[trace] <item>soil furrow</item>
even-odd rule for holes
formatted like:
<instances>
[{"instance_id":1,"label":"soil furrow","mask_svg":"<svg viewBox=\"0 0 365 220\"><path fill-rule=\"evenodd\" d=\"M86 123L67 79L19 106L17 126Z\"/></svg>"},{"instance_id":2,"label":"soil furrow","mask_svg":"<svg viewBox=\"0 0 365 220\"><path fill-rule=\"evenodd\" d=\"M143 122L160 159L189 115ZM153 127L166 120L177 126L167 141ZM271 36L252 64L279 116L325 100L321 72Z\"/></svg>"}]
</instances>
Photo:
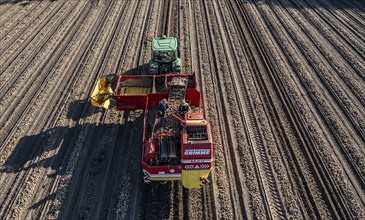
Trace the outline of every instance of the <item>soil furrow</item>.
<instances>
[{"instance_id":1,"label":"soil furrow","mask_svg":"<svg viewBox=\"0 0 365 220\"><path fill-rule=\"evenodd\" d=\"M73 7L68 7L64 4L54 4L49 7L43 12L41 17L39 17L33 22L35 25L27 29L23 32L22 37L18 39L3 51L3 55L0 59L0 63L1 62L5 64L1 66L0 74L4 76L4 80L2 80L0 85L5 87L1 89L9 89L9 85L11 85L19 77L20 73L24 71L24 64L29 64L34 58L42 47L39 45L44 45L49 38L51 37L52 31L49 30L50 28L54 30L66 19L67 15L64 17L57 13L69 13ZM61 19L51 19L58 15ZM14 72L11 74L11 77L9 76L9 72ZM70 10L66 10L67 7ZM6 90L1 90L2 92Z\"/></svg>"},{"instance_id":2,"label":"soil furrow","mask_svg":"<svg viewBox=\"0 0 365 220\"><path fill-rule=\"evenodd\" d=\"M8 14L10 14L16 10L17 9L19 8L14 7L13 8L11 4L0 4L0 26L3 26L4 22L5 24L7 20L6 18L8 18ZM18 11L17 13L19 13Z\"/></svg>"},{"instance_id":3,"label":"soil furrow","mask_svg":"<svg viewBox=\"0 0 365 220\"><path fill-rule=\"evenodd\" d=\"M90 213L95 208L89 207L91 206L84 205L87 201L91 200L90 198L102 197L104 192L103 191L103 190L96 190L96 189L95 182L100 182L97 184L99 188L100 187L106 184L104 181L101 184L100 181L97 181L97 177L87 176L83 181L83 185L85 190L79 191L81 197L78 204L76 210L80 210L79 209L83 210L80 215L85 216L85 214L95 216L93 215L97 213ZM109 162L105 170L117 170L112 168ZM112 150L106 150L105 154L111 158L110 153L114 150L110 149ZM112 122L116 121L111 118L108 117L108 112L105 120L109 120ZM103 74L104 71L102 67L97 71L101 73L99 74ZM95 136L100 136L103 138L108 134L103 134L105 135L97 135ZM114 45L114 40L113 42L109 42L108 45ZM138 14L141 12L137 10L133 13ZM109 57L109 53L106 53L105 57ZM85 170L89 170L90 166L89 166L85 168ZM99 144L101 145L105 145L107 146L111 144ZM98 191L100 195L95 195ZM111 179L110 181L112 182L116 181ZM114 179L115 177L115 172L113 175ZM103 210L102 211L107 214L108 213ZM97 191L90 191L90 190L94 190L93 189ZM139 7L140 10L143 7ZM111 139L114 136L110 136ZM108 184L105 186L109 186L109 182ZM90 155L93 157L94 154ZM108 188L105 190L109 190ZM74 216L76 216L75 214L74 212ZM113 36L115 36L114 33ZM112 143L114 142L109 142Z\"/></svg>"},{"instance_id":4,"label":"soil furrow","mask_svg":"<svg viewBox=\"0 0 365 220\"><path fill-rule=\"evenodd\" d=\"M305 218L304 207L299 203L301 202L294 198L299 196L295 190L297 187L290 188L289 186L292 178L291 173L292 172L288 172L290 169L286 163L286 159L284 158L280 161L279 157L283 156L281 147L286 145L284 141L284 143L277 139L274 141L273 137L270 137L267 141L267 143L271 143L273 146L268 147L270 156L274 162L273 164L275 171L277 175L275 182L280 186L280 192L285 210L285 216L291 216L294 218L300 218L299 212L301 212L303 216L301 218ZM275 95L274 88L278 86L269 85L272 80L264 78L267 77L266 72L272 71L273 67L271 66L267 66L268 70L260 71L262 72L255 77L254 76L257 86L259 86L258 92L260 90L264 101L262 105L264 106L266 114L270 114L271 117L267 117L273 120L266 123L271 125L271 129L276 137L283 131L279 130L280 127L274 125L279 124L278 120L283 120L280 118L285 118L284 114L281 115L277 112L283 112L282 108L278 107L281 103ZM240 45L255 45L255 43L251 42L244 42ZM241 85L246 85L247 83L241 81ZM237 6L233 8L240 8L240 6ZM241 11L241 14L244 15L245 13ZM276 105L275 109L271 108ZM264 61L263 64L268 65ZM266 105L264 103L271 103ZM259 121L263 120L259 118ZM256 70L255 72L260 72ZM293 197L292 195L297 195ZM232 31L229 33L233 33Z\"/></svg>"},{"instance_id":5,"label":"soil furrow","mask_svg":"<svg viewBox=\"0 0 365 220\"><path fill-rule=\"evenodd\" d=\"M323 80L328 89L327 89L330 94L333 94L335 98L339 101L339 105L344 111L336 110L333 104L331 107L332 111L326 109L330 108L323 109L323 106L330 105L323 102L321 102L315 99L318 107L322 106L320 109L324 118L336 140L341 147L340 148L348 158L349 162L353 167L353 169L360 180L360 184L364 184L363 175L361 170L356 166L362 166L362 162L360 162L362 159L362 154L360 146L362 141L357 139L362 136L356 137L356 131L354 132L350 124L346 126L348 128L340 127L337 122L340 118L339 116L335 116L334 114L338 114L343 112L347 113L347 109L341 104L342 100L346 98L336 96L333 88L327 84L330 84L321 77L326 74L322 71L323 67L314 66L310 64L318 74L319 78ZM297 39L290 32L289 33L293 39ZM359 161L356 165L351 161ZM343 121L341 124L345 125L347 121ZM308 48L302 44L297 46L300 47L300 46ZM336 122L332 119L335 117L336 118ZM350 157L357 158L354 160ZM307 52L302 50L304 54ZM327 75L330 77L331 73ZM337 89L338 92L341 89ZM343 95L344 92L340 93ZM340 152L336 154L341 154ZM317 63L317 61L314 62ZM356 129L356 123L355 126Z\"/></svg>"},{"instance_id":6,"label":"soil furrow","mask_svg":"<svg viewBox=\"0 0 365 220\"><path fill-rule=\"evenodd\" d=\"M346 27L351 30L351 32L364 42L365 40L365 36L364 38L365 32L365 26L363 22L363 21L360 22L358 18L356 18L356 14L352 13L352 14L347 13L347 11L343 9L344 7L339 5L344 4L342 3L333 1L327 2L329 1L319 1L319 2L323 8L327 8L329 10L333 11L335 10L330 10L333 9L340 8L340 10L336 10L335 12L336 16L335 16L342 24L342 28Z\"/></svg>"},{"instance_id":7,"label":"soil furrow","mask_svg":"<svg viewBox=\"0 0 365 220\"><path fill-rule=\"evenodd\" d=\"M88 104L84 105L80 105L78 109L73 109L72 111L77 120L81 115L81 119L77 121L77 124L83 125L79 131L81 133L76 133L74 137L75 141L79 143L76 148L69 153L69 156L64 158L63 164L65 164L66 170L64 174L59 176L58 183L58 191L55 192L55 197L54 201L58 202L55 206L51 206L46 216L58 216L60 210L69 210L65 204L70 204L67 199L71 198L74 193L75 188L75 184L77 184L77 180L72 180L70 174L74 174L79 177L82 167L80 164L88 164L82 162L85 158L85 152L90 144L91 138L95 128L95 122L100 123L99 119L100 117L100 113L94 112L93 108ZM85 55L84 60L82 65L78 67L77 72L80 72L81 74L78 80L80 82L75 82L75 87L71 90L78 91L68 102L71 103L77 100L84 100L90 92L95 81L101 73L98 71L101 65L99 55L104 53L99 50L107 48L105 40L109 33L108 31L101 31L100 28L106 28L104 24L112 24L104 20L107 19L116 19L110 15L112 9L117 11L118 7L114 7L114 2L102 8L104 10L99 19L95 29L98 34L93 36L92 42L93 42ZM91 75L89 74L93 72L93 77L88 79L85 85L85 76ZM64 124L66 122L60 117L59 121L60 125ZM66 213L62 213L61 218L65 218L67 217ZM61 115L68 115L67 109ZM99 116L95 117L89 117L96 113ZM96 65L95 60L99 60L99 64ZM63 201L66 201L63 206L62 207Z\"/></svg>"},{"instance_id":8,"label":"soil furrow","mask_svg":"<svg viewBox=\"0 0 365 220\"><path fill-rule=\"evenodd\" d=\"M334 171L340 167L333 161L333 157L325 154L324 155L322 154L323 155L325 160L328 164L329 165L329 169L333 172L338 173L338 171ZM315 136L315 140L318 144L319 139L320 140L317 135L318 135L318 130L314 129L316 130L311 129L311 133L317 133ZM320 144L318 145L322 147L322 151L320 152L327 153L328 151L328 149L323 148L323 144ZM297 63L295 66L296 67L301 67L302 65ZM284 50L285 51L290 51L289 48L286 47ZM342 180L339 178L334 179L341 182ZM290 56L287 57L290 58L294 58L296 57ZM281 42L286 42L286 40L281 40ZM300 69L297 69L298 73L300 72ZM286 36L284 35L279 35L282 36ZM311 124L312 124L312 122L308 123ZM299 101L301 100L297 100L295 101ZM271 24L273 24L272 21ZM342 175L341 173L340 175ZM348 191L347 189L346 191Z\"/></svg>"},{"instance_id":9,"label":"soil furrow","mask_svg":"<svg viewBox=\"0 0 365 220\"><path fill-rule=\"evenodd\" d=\"M22 15L22 13L26 13L29 9L34 7L34 5L38 5L40 3L37 3L23 7L16 6L16 7L10 5L12 4L7 4L8 7L4 6L3 7L0 12L0 26L3 27L4 27L0 32L1 33L7 29L6 27L8 27L12 25L14 17L17 17L18 14Z\"/></svg>"},{"instance_id":10,"label":"soil furrow","mask_svg":"<svg viewBox=\"0 0 365 220\"><path fill-rule=\"evenodd\" d=\"M310 10L303 10L303 14L307 19L309 21L320 30L323 34L335 47L339 53L341 53L343 58L347 60L356 71L361 78L365 80L365 67L362 61L365 57L365 52L360 50L362 49L357 46L349 40L354 39L354 38L345 37L336 27L332 22L329 22L330 19L327 19L327 13L323 12L317 13ZM305 7L305 5L298 5L298 7ZM306 3L310 5L310 2Z\"/></svg>"},{"instance_id":11,"label":"soil furrow","mask_svg":"<svg viewBox=\"0 0 365 220\"><path fill-rule=\"evenodd\" d=\"M39 210L37 216L41 216L45 215L44 210L47 210L47 201L41 202L48 197L44 194L48 193L54 195L53 191L58 182L57 178L53 179L53 177L43 180L44 184L42 188L38 189L37 197L38 202L36 208L44 211L40 212ZM53 127L55 122L57 122L59 115L64 108L67 103L68 96L64 96L59 100L58 108L49 116L49 120L46 126ZM54 159L48 162L50 164L49 167L62 167L62 165L57 166L54 164L62 164L63 155L67 153L66 151L67 141L63 141L59 151ZM82 43L76 41L83 41L82 35L78 33L77 40L71 44L72 46L76 46L83 45L79 50L75 50L75 48L69 51L73 51L75 60L80 60L87 46L85 43L82 45ZM89 29L93 25L87 26L88 23L95 23L95 19L93 18L97 16L96 10L92 9L91 13L84 22L82 28L80 28L80 33L82 33L82 31L86 31L90 33L96 30ZM63 140L62 135L66 135L66 127L58 126L58 132L52 133L50 135L50 140L56 141ZM73 74L68 80L67 86L63 91L68 91L77 80L80 74ZM72 72L72 68L73 69L77 68L74 66L78 63L76 61L73 65L66 67L69 69L65 72ZM62 168L53 172L53 175L57 175L60 171L62 174ZM74 123L68 123L68 126L72 127ZM68 115L73 115L69 111ZM69 116L73 118L76 118L76 116ZM52 170L48 170L48 172L52 172ZM62 137L57 137L60 135ZM84 28L87 27L87 29Z\"/></svg>"},{"instance_id":12,"label":"soil furrow","mask_svg":"<svg viewBox=\"0 0 365 220\"><path fill-rule=\"evenodd\" d=\"M258 27L260 27L259 22L255 19L253 19L253 23L254 21ZM248 9L252 6L248 4L246 4L246 6L248 11L252 9ZM249 12L253 14L254 14L253 10L252 12ZM270 45L272 48L272 44L267 44ZM329 204L333 204L331 201ZM317 167L315 166L315 164L313 168ZM262 33L264 32L260 32L258 33ZM320 176L317 177L322 178ZM298 124L298 125L302 126L299 124ZM310 161L312 160L311 158ZM315 170L317 169L312 169ZM297 98L296 100L298 100ZM252 17L251 18L252 20Z\"/></svg>"},{"instance_id":13,"label":"soil furrow","mask_svg":"<svg viewBox=\"0 0 365 220\"><path fill-rule=\"evenodd\" d=\"M339 96L339 102L345 99L346 103L352 101L353 105L347 104L347 109L344 109L345 112L351 109L353 115L365 115L365 112L361 112L362 109L356 106L364 106L363 93L364 88L362 88L363 81L361 78L357 78L357 75L351 67L347 65L346 61L343 61L344 57L336 51L332 49L329 43L325 43L327 39L321 38L322 33L320 34L306 25L303 20L295 12L289 11L292 17L298 24L302 24L301 26L304 33L313 33L312 35L306 34L311 41L322 55L327 59L329 64L332 66L333 70L332 72L337 72L338 77L332 73L330 78L329 74L324 74L322 71L323 79L328 82L329 86L333 88L332 90L337 91L339 90L345 92L353 89L352 95L351 93L347 95ZM359 119L359 123L354 123L354 126L358 126L358 124L363 124L365 120L360 118ZM346 83L347 87L338 88L336 85L341 85ZM338 82L334 85L332 85L332 81ZM356 97L360 103L358 103L355 97ZM355 120L350 118L350 120L355 121ZM309 19L305 19L306 22ZM362 132L359 127L360 132Z\"/></svg>"},{"instance_id":14,"label":"soil furrow","mask_svg":"<svg viewBox=\"0 0 365 220\"><path fill-rule=\"evenodd\" d=\"M0 117L0 219L333 219L365 219L365 86L365 6L363 1L322 0L318 1L298 0L263 1L253 0L220 1L170 0L133 1L123 0L57 0L0 0ZM142 141L145 111L121 112L115 109L97 109L88 100L100 76L108 74L148 74L152 38L163 35L178 37L178 55L181 59L183 74L195 71L206 119L210 122L214 146L214 168L208 178L210 182L199 189L184 189L179 181L144 183L141 170Z\"/></svg>"},{"instance_id":15,"label":"soil furrow","mask_svg":"<svg viewBox=\"0 0 365 220\"><path fill-rule=\"evenodd\" d=\"M11 21L9 21L4 24L0 24L1 27L0 32L0 39L2 42L12 39L11 34L13 34L13 32L17 32L25 29L30 26L30 22L28 21L32 21L36 16L37 18L39 11L44 10L44 8L50 5L48 2L41 4L42 3L37 3L31 4L31 6L26 10L24 14L18 12L16 15L12 16ZM0 17L0 21L5 21L1 19ZM6 46L9 43L5 43ZM2 48L0 46L0 52Z\"/></svg>"},{"instance_id":16,"label":"soil furrow","mask_svg":"<svg viewBox=\"0 0 365 220\"><path fill-rule=\"evenodd\" d=\"M363 42L358 40L360 39L356 36L356 32L354 32L346 28L343 28L343 22L340 18L339 20L337 14L335 13L331 10L326 10L325 8L321 8L319 4L319 2L310 2L310 6L316 8L316 10L313 9L313 14L314 12L318 14L319 14L324 17L324 18L328 23L334 27L334 29L347 39L351 45L353 45L359 52L364 58L365 54L365 47Z\"/></svg>"},{"instance_id":17,"label":"soil furrow","mask_svg":"<svg viewBox=\"0 0 365 220\"><path fill-rule=\"evenodd\" d=\"M227 36L222 41L223 48L221 49L218 45L218 49L225 51L227 62L225 62L222 56L219 59L228 64L226 68L221 68L222 75L221 82L225 79L230 79L233 81L224 80L226 81L222 87L223 91L227 91L227 102L226 106L235 106L237 107L230 110L235 122L230 126L234 127L230 133L234 134L230 145L237 146L237 151L233 151L231 154L236 157L235 164L237 164L241 157L240 157L246 149L241 144L239 145L235 140L241 141L253 147L254 150L252 156L256 162L256 168L258 172L265 172L265 174L261 175L262 186L268 199L267 203L270 207L272 213L267 215L277 218L279 217L275 215L280 215L286 212L282 202L284 201L281 197L274 171L272 162L270 162L269 157L274 157L273 152L265 151L263 147L274 150L274 146L270 146L272 141L272 137L268 137L269 133L269 129L257 122L252 121L251 128L245 128L247 137L243 137L240 133L244 129L242 125L249 124L245 115L246 114L252 118L256 117L260 120L263 116L255 115L251 115L250 110L251 107L246 105L248 99L246 98L246 103L240 95L245 93L239 88L241 83L238 82L237 76L240 76L239 72L240 67L233 65L238 62L235 54L230 55L229 51L232 51L234 47L226 43L233 37ZM235 176L240 177L237 184L239 186L242 181L241 173L245 173L244 169L239 171L235 171ZM257 136L261 129L265 130L265 139L260 140ZM220 27L220 33L231 33L227 26L223 27ZM228 24L227 20L226 22L218 22L218 24ZM256 112L261 107L256 106ZM222 13L216 17L223 17ZM241 204L241 209L243 209L243 204ZM254 54L248 55L254 57ZM243 194L241 191L237 194ZM236 68L238 72L234 72ZM232 100L233 96L236 100ZM264 113L263 108L261 114ZM233 92L231 95L229 91Z\"/></svg>"},{"instance_id":18,"label":"soil furrow","mask_svg":"<svg viewBox=\"0 0 365 220\"><path fill-rule=\"evenodd\" d=\"M0 108L4 112L3 116L8 118L5 120L0 120L0 123L3 127L0 138L1 144L11 132L13 127L18 121L20 116L27 106L31 106L31 105L36 93L42 89L43 85L48 83L48 80L52 77L51 70L59 63L59 59L64 52L63 49L67 47L67 42L64 38L62 42L61 38L65 36L65 30L70 30L75 23L78 22L76 18L79 9L78 7L73 11L74 15L69 17L69 23L64 22L65 26L61 26L54 34L55 43L59 43L55 48L54 42L50 41L42 48L42 52L40 52L38 58L41 63L40 64L33 60L31 64L34 64L27 67L26 71L32 77L24 83L26 84L20 84L21 80L18 81L18 88L15 84L2 98L2 103L9 108L5 109ZM19 93L23 95L14 99L14 94L19 94ZM52 56L46 57L49 59L44 59L43 55L47 56L48 54L52 54ZM81 9L84 5L80 4L79 6ZM2 151L3 156L7 155ZM35 73L39 73L37 78ZM69 35L68 40L72 39ZM10 101L11 105L7 105Z\"/></svg>"},{"instance_id":19,"label":"soil furrow","mask_svg":"<svg viewBox=\"0 0 365 220\"><path fill-rule=\"evenodd\" d=\"M95 43L93 44L94 50L88 50L88 54L85 56L91 56L88 61L92 62L92 58L96 59L92 65L88 63L80 69L76 71L86 74L92 74L94 79L100 74L100 67L102 64L102 60L99 55L106 52L100 51L102 49L104 50L110 46L108 42L109 36L111 36L109 31L113 32L109 25L114 25L116 18L112 13L117 13L119 8L123 4L117 5L112 3L106 8L113 10L115 11L110 12L107 9L107 12L101 16L104 17L98 21L100 22L96 25L100 25L99 28L102 27L105 29L98 30L102 32L95 32L98 40L95 40ZM85 99L89 93L89 92L93 83L89 78L88 83L89 86L81 88L78 86L74 89L80 93L79 97L73 97L73 101L81 100ZM84 112L91 112L92 106L83 104L83 105L78 106L85 109L80 111ZM86 135L88 136L95 130L95 126L91 126L91 127ZM88 149L88 147L82 145L80 149ZM78 80L81 81L85 81L85 78L80 77ZM95 53L95 50L99 50L100 53L100 54ZM88 164L89 160L85 160L85 164ZM103 19L109 19L106 21ZM76 117L75 120L79 120ZM77 208L74 205L73 208Z\"/></svg>"},{"instance_id":20,"label":"soil furrow","mask_svg":"<svg viewBox=\"0 0 365 220\"><path fill-rule=\"evenodd\" d=\"M45 153L40 153L40 156L35 158L29 165L29 168L25 168L24 171L26 175L21 178L26 178L26 179L30 178L32 180L29 182L19 182L21 183L25 183L24 187L28 189L27 191L20 191L20 199L14 196L13 201L17 200L18 205L23 208L30 196L25 193L31 193L35 185L40 173L41 173L43 168L39 167L33 164L42 164L44 159L50 157L48 150L45 150ZM52 91L52 84L51 84L44 87L43 90L46 93L39 93L35 96L39 96L35 100L33 104L30 109L28 109L30 116L35 116L34 112L42 101L42 98L48 98L43 94L47 93L47 89ZM17 216L22 215L14 211L11 216ZM21 122L24 128L31 127L25 123ZM9 160L6 160L5 165L14 163ZM17 149L13 152L18 152L21 145L17 145ZM55 73L53 80L57 80L58 75ZM14 209L18 211L24 211L21 209ZM19 134L20 130L17 130L17 134ZM58 80L58 82L63 82L62 80ZM59 71L59 75L63 73ZM13 139L10 143L14 143ZM83 22L81 18L80 23ZM40 152L37 150L33 152ZM17 178L21 176L22 175L18 175ZM43 103L47 103L44 100ZM29 119L27 122L30 123ZM34 168L35 171L33 171L33 166ZM12 185L15 189L14 185Z\"/></svg>"},{"instance_id":21,"label":"soil furrow","mask_svg":"<svg viewBox=\"0 0 365 220\"><path fill-rule=\"evenodd\" d=\"M211 181L217 183L218 187L218 201L216 204L218 214L215 214L217 218L230 218L233 216L237 216L239 210L231 209L228 207L237 207L236 200L235 201L233 195L236 190L227 180L230 179L233 181L233 177L230 171L232 168L228 162L231 159L228 147L231 143L228 135L223 135L230 130L225 130L225 123L228 123L221 117L225 114L222 108L223 104L223 100L217 97L212 103L208 94L220 94L219 87L220 83L216 77L220 74L220 68L219 64L209 62L209 56L216 57L223 55L214 47L221 42L212 38L211 39L212 30L206 28L202 34L198 30L197 35L200 47L200 55L199 62L203 64L200 76L202 91L210 90L205 98L204 103L207 103L208 99L211 106L207 106L206 109L216 110L219 113L214 116L209 111L206 117L210 122L213 129L214 137L217 137L215 148L215 155L220 155L215 157L215 164L221 164L221 171L216 170L219 174L214 176L218 178ZM199 5L194 5L196 11L200 12L200 16L196 20L196 27L200 29L203 24L206 27L214 23L216 25L217 21L215 19L211 3L204 4L202 3ZM225 174L221 175L222 170ZM220 135L221 140L218 139ZM203 216L206 213L202 213ZM222 141L223 144L219 143ZM205 205L210 205L209 203Z\"/></svg>"},{"instance_id":22,"label":"soil furrow","mask_svg":"<svg viewBox=\"0 0 365 220\"><path fill-rule=\"evenodd\" d=\"M72 23L76 22L70 14L71 12L76 13L73 7L69 7L67 11L65 7L63 11L67 12L64 17L60 17L62 19L53 21L54 22L58 22L58 26L53 27L50 32L48 29L47 37L44 40L43 38L41 43L36 46L33 46L32 51L33 54L28 58L28 62L17 63L13 66L7 69L5 72L9 77L8 79L5 78L2 82L3 88L2 86L1 91L4 95L0 99L1 103L0 108L4 113L8 118L11 113L9 107L12 108L17 105L21 102L20 97L14 99L14 94L24 93L29 94L30 87L35 86L34 81L37 77L36 73L40 72L48 64L50 57L51 58L50 54L54 53L57 49L57 45L62 44L62 38L66 36L65 30L72 28ZM0 120L0 124L4 125L4 121ZM38 80L43 79L40 76ZM67 19L68 22L64 22ZM64 23L61 25L63 21ZM14 72L12 71L17 70ZM4 109L7 108L8 110Z\"/></svg>"},{"instance_id":23,"label":"soil furrow","mask_svg":"<svg viewBox=\"0 0 365 220\"><path fill-rule=\"evenodd\" d=\"M143 152L142 151L141 147L143 143L141 138L142 134L142 129L144 121L143 118L144 114L141 110L136 112L130 112L130 114L123 124L125 129L121 130L121 134L117 136L124 139L118 138L116 142L115 141L117 151L118 151L127 158L123 161L120 161L118 166L115 167L120 174L113 182L118 183L117 188L117 194L113 196L114 198L113 206L109 207L109 213L108 218L115 219L113 218L122 219L139 219L140 217L137 210L139 194L138 190L141 190L140 185L142 182L141 167L138 155ZM115 156L121 156L119 153ZM134 176L133 173L139 174ZM129 130L129 126L132 126ZM113 173L109 174L113 176Z\"/></svg>"},{"instance_id":24,"label":"soil furrow","mask_svg":"<svg viewBox=\"0 0 365 220\"><path fill-rule=\"evenodd\" d=\"M285 208L286 212L285 216L292 215L297 216L294 218L298 218L299 211L298 210L298 201L288 195L295 195L295 190L293 194L294 187L289 189L289 182L288 180L292 178L290 173L286 173L289 168L285 165L285 158L280 162L279 158L282 154L279 146L285 145L282 143L278 143L278 140L274 141L273 137L268 136L265 141L273 146L267 148L271 150L268 153L274 162L273 165L277 176L275 179L275 183L271 182L271 186L277 184L278 190L280 189L279 195L276 195L276 199L278 196L282 197L282 201ZM267 83L271 81L265 79L260 81L261 76L265 76L267 71L263 70L261 74L257 74L256 80L256 84L261 85L261 88L257 90L262 92L263 96L267 100L262 103L270 103L270 100L274 97L269 97L275 95L272 91L275 87L268 85L263 86L261 82ZM266 113L272 115L274 111L284 111L279 109L274 110L270 108L275 105L272 104L270 105L266 105L265 109ZM240 46L238 45L255 45L255 43L245 41L239 44L235 47L236 51ZM279 114L275 117L267 117L273 119L273 122L269 122L266 124L277 123L279 116ZM250 79L241 79L240 85L247 85L246 81ZM282 131L273 128L276 126L270 126L274 133ZM280 103L277 99L272 102L278 105ZM265 92L269 87L273 87L270 92ZM244 21L237 21L236 25L244 23ZM302 213L304 216L303 211L304 207L300 207ZM229 31L233 36L234 30ZM237 8L240 8L240 5L236 6L232 8ZM239 63L237 56L236 58L236 63ZM253 70L253 72L259 72L259 70ZM242 92L235 92L238 94L242 94ZM264 120L259 117L259 121ZM277 204L277 198L276 200L276 204L279 205L280 210L280 204ZM235 14L233 10L231 14ZM250 64L254 66L258 64ZM243 56L238 53L238 56ZM238 66L237 69L241 69ZM256 106L255 109L259 109ZM249 118L255 118L254 116ZM225 22L228 24L230 22ZM252 94L252 91L249 93ZM284 214L283 212L280 213ZM277 134L274 135L277 136Z\"/></svg>"}]
</instances>

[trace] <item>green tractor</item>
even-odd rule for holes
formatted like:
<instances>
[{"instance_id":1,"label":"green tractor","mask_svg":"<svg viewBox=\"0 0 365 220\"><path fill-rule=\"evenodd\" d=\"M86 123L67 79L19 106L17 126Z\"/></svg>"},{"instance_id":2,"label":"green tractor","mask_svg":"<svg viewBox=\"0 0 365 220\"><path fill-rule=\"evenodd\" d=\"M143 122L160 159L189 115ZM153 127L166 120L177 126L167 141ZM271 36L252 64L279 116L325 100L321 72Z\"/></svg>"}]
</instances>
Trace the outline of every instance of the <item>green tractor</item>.
<instances>
[{"instance_id":1,"label":"green tractor","mask_svg":"<svg viewBox=\"0 0 365 220\"><path fill-rule=\"evenodd\" d=\"M149 62L149 73L153 75L159 74L176 73L181 73L181 60L178 56L178 40L174 37L169 37L163 36L161 37L157 37L152 40L152 54L153 58Z\"/></svg>"}]
</instances>

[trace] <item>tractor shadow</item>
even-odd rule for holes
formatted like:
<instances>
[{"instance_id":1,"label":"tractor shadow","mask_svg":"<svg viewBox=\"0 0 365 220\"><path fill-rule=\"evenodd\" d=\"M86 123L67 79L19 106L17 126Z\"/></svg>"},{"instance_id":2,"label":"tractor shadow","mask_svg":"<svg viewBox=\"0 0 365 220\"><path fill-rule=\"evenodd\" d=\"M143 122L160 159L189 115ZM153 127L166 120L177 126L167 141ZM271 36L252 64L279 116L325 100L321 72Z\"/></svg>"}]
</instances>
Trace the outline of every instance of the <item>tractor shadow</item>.
<instances>
[{"instance_id":1,"label":"tractor shadow","mask_svg":"<svg viewBox=\"0 0 365 220\"><path fill-rule=\"evenodd\" d=\"M140 65L134 68L128 70L122 73L122 75L147 75L149 74L148 67L149 69L149 64L147 63Z\"/></svg>"}]
</instances>

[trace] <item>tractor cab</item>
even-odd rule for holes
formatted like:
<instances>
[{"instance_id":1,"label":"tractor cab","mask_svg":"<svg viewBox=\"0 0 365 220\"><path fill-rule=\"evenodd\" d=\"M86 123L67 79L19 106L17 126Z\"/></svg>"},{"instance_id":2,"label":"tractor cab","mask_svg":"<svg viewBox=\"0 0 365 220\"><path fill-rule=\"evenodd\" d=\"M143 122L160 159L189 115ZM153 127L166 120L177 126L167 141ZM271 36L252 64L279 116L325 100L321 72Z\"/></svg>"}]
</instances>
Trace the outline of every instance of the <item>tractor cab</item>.
<instances>
[{"instance_id":1,"label":"tractor cab","mask_svg":"<svg viewBox=\"0 0 365 220\"><path fill-rule=\"evenodd\" d=\"M153 39L151 48L152 50L152 58L149 63L149 73L152 75L161 74L176 73L180 73L181 69L181 60L178 56L178 40L174 37L169 37L164 36L158 37Z\"/></svg>"}]
</instances>

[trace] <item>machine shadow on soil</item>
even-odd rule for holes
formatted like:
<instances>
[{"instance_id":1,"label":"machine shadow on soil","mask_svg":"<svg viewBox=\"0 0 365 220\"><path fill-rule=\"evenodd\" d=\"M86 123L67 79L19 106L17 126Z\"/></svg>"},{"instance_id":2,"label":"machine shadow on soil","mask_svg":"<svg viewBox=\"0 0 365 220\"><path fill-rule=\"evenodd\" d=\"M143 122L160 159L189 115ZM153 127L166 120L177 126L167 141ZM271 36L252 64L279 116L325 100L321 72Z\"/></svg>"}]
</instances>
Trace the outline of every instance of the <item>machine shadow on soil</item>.
<instances>
[{"instance_id":1,"label":"machine shadow on soil","mask_svg":"<svg viewBox=\"0 0 365 220\"><path fill-rule=\"evenodd\" d=\"M140 65L134 68L132 68L122 73L124 74L121 75L148 75L148 68L149 64L147 63Z\"/></svg>"},{"instance_id":2,"label":"machine shadow on soil","mask_svg":"<svg viewBox=\"0 0 365 220\"><path fill-rule=\"evenodd\" d=\"M22 137L15 148L12 153L5 162L0 172L4 172L13 173L21 171L26 171L33 168L41 166L44 168L49 168L55 171L51 176L63 175L70 155L77 139L77 135L84 126L88 126L93 134L88 133L87 135L90 136L94 134L101 133L106 127L115 126L120 126L118 125L106 125L102 124L98 125L94 124L86 124L82 125L77 125L73 127L55 127L34 135ZM96 142L92 144L83 144L81 151L89 151L93 149L97 149ZM41 159L46 152L50 153L53 156ZM55 150L57 153L53 153Z\"/></svg>"},{"instance_id":3,"label":"machine shadow on soil","mask_svg":"<svg viewBox=\"0 0 365 220\"><path fill-rule=\"evenodd\" d=\"M130 186L129 198L124 198L128 201L133 200L134 195L143 195L142 198L150 198L152 203L158 203L164 207L165 212L159 212L155 214L163 218L168 218L171 204L173 204L171 194L172 190L172 181L163 183L159 182L144 184L142 180L141 165L139 160L141 153L141 138L137 130L134 140L129 140L122 138L128 136L132 129L138 126L138 118L134 121L125 120L124 124L100 124L98 125L94 123L79 125L72 127L57 127L49 129L40 133L21 138L16 147L12 153L5 162L0 171L4 173L15 173L26 172L37 167L42 167L48 170L48 177L55 180L61 176L66 175L66 170L70 170L69 163L72 154L75 150L76 143L79 136L84 127L88 127L89 132L87 134L78 153L80 155L76 163L67 191L71 190L73 185L82 181L81 185L88 185L89 181L101 181L100 184L92 184L96 187L95 192L108 191L101 182L106 181L111 181L113 186L116 190L112 197L112 201L118 201L121 176L126 173L132 177L127 179L131 182L122 184ZM39 200L33 202L29 208L34 209L43 205L56 199L57 191L56 191ZM67 192L65 200L68 201L78 200L82 195L88 192L78 191L73 193ZM128 205L128 213L136 205L138 209L145 209L145 201L139 201L137 200ZM103 138L107 132L112 130L117 130L117 137L109 142ZM88 105L87 101L74 102L80 107L80 113L84 104ZM118 166L116 167L108 167L108 160L118 160L113 162L111 166ZM124 118L128 118L128 112ZM50 155L44 156L46 152ZM74 111L73 115L79 111ZM109 207L114 210L115 207ZM134 204L137 201L138 205Z\"/></svg>"},{"instance_id":4,"label":"machine shadow on soil","mask_svg":"<svg viewBox=\"0 0 365 220\"><path fill-rule=\"evenodd\" d=\"M95 113L96 112L92 112L91 114L83 115L82 112L86 105L89 105L89 98L85 99L79 100L74 100L71 102L70 103L68 107L67 117L68 119L72 119L73 121L77 121L84 118L88 117Z\"/></svg>"}]
</instances>

